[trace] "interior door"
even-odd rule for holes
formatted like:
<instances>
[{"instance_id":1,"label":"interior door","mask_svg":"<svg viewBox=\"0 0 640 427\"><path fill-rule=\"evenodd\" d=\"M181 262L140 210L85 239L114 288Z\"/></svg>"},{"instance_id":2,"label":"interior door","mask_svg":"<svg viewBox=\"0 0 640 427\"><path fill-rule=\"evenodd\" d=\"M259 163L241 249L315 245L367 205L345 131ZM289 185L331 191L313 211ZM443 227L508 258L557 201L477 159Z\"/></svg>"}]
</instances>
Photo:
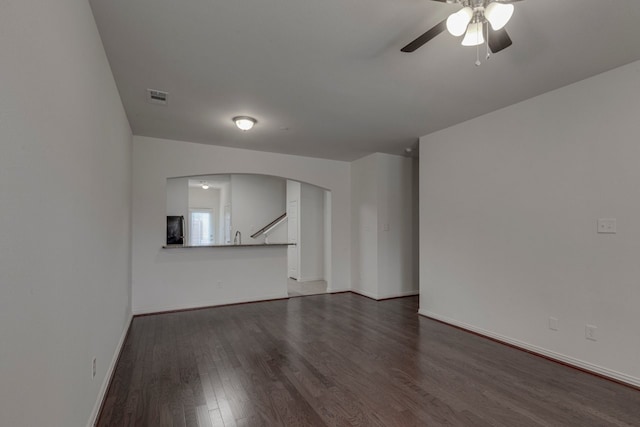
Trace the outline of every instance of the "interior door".
<instances>
[{"instance_id":1,"label":"interior door","mask_svg":"<svg viewBox=\"0 0 640 427\"><path fill-rule=\"evenodd\" d=\"M288 243L293 243L297 244L288 246L288 274L290 278L298 279L298 245L297 247L298 239L298 201L290 201L287 210L288 236Z\"/></svg>"},{"instance_id":2,"label":"interior door","mask_svg":"<svg viewBox=\"0 0 640 427\"><path fill-rule=\"evenodd\" d=\"M227 244L231 244L231 231L232 227L231 218L231 205L228 204L224 206L224 243Z\"/></svg>"}]
</instances>

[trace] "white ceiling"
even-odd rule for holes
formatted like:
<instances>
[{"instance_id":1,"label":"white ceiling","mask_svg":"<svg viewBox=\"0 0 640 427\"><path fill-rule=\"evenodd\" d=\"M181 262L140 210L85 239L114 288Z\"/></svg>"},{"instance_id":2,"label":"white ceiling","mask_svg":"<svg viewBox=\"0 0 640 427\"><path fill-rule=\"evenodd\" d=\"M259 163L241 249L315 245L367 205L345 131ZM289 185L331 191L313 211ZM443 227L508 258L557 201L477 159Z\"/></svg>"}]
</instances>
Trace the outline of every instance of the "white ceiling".
<instances>
[{"instance_id":1,"label":"white ceiling","mask_svg":"<svg viewBox=\"0 0 640 427\"><path fill-rule=\"evenodd\" d=\"M349 161L375 151L402 154L405 147L415 145L418 137L630 62L640 59L639 25L640 0L527 0L517 3L514 16L507 27L514 45L475 68L475 48L463 48L459 40L445 32L411 55L399 52L403 46L460 7L426 0L90 0L94 14L134 134L243 148ZM146 88L165 90L170 93L168 107L145 103ZM239 132L230 120L235 115L251 115L260 121L251 132Z\"/></svg>"}]
</instances>

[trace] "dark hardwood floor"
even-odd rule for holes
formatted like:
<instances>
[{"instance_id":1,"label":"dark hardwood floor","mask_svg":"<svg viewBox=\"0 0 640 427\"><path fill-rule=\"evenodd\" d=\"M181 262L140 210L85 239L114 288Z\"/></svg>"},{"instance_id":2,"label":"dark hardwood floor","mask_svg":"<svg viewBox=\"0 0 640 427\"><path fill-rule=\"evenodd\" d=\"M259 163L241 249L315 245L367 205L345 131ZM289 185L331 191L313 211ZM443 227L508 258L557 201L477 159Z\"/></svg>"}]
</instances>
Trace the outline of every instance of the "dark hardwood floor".
<instances>
[{"instance_id":1,"label":"dark hardwood floor","mask_svg":"<svg viewBox=\"0 0 640 427\"><path fill-rule=\"evenodd\" d=\"M215 308L135 318L121 356L98 425L109 426L364 426L640 426L640 392L563 366L416 315L419 299L412 297L378 302L348 293Z\"/></svg>"}]
</instances>

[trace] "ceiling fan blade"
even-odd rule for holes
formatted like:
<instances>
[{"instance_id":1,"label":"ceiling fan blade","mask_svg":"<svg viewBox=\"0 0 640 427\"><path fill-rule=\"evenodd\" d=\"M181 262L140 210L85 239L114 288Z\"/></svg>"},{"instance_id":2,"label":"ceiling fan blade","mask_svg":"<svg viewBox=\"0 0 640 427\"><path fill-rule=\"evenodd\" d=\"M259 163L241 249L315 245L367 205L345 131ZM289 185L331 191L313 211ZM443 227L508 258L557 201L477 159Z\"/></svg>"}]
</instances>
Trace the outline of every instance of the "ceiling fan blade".
<instances>
[{"instance_id":1,"label":"ceiling fan blade","mask_svg":"<svg viewBox=\"0 0 640 427\"><path fill-rule=\"evenodd\" d=\"M423 34L401 49L402 52L408 53L413 52L441 33L446 30L446 20L443 20L435 26Z\"/></svg>"},{"instance_id":2,"label":"ceiling fan blade","mask_svg":"<svg viewBox=\"0 0 640 427\"><path fill-rule=\"evenodd\" d=\"M500 52L501 51L512 45L512 41L504 28L496 31L490 28L489 29L489 33L488 42L490 50L494 53Z\"/></svg>"}]
</instances>

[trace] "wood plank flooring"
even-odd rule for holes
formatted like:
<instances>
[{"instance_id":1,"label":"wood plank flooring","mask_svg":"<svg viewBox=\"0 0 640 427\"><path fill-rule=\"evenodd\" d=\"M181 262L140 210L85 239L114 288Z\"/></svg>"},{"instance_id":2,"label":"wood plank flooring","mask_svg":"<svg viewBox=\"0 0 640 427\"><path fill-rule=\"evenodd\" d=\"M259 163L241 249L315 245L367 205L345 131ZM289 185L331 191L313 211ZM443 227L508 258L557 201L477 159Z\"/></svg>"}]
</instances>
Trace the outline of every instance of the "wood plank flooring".
<instances>
[{"instance_id":1,"label":"wood plank flooring","mask_svg":"<svg viewBox=\"0 0 640 427\"><path fill-rule=\"evenodd\" d=\"M378 302L350 293L308 297L134 318L99 420L98 426L208 427L213 426L640 426L640 392L635 390L586 374L416 315L419 299L412 297Z\"/></svg>"}]
</instances>

